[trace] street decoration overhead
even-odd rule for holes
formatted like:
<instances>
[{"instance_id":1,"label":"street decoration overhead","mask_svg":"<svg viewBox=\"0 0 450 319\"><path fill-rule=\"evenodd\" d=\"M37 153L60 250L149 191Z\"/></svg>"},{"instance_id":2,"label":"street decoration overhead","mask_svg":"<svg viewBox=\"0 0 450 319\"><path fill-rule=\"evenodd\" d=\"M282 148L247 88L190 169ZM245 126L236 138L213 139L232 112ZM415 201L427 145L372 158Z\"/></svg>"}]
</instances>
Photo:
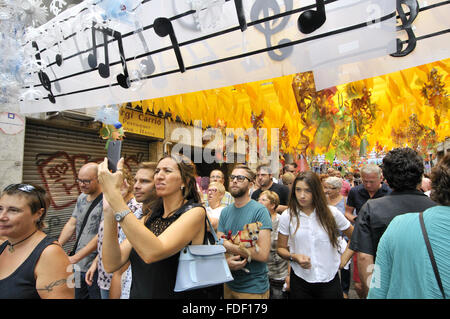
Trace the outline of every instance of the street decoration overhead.
<instances>
[{"instance_id":1,"label":"street decoration overhead","mask_svg":"<svg viewBox=\"0 0 450 319\"><path fill-rule=\"evenodd\" d=\"M1 0L0 5L1 52L0 59L0 103L19 101L22 114L114 105L135 101L131 105L190 123L201 120L203 127L278 128L281 151L305 155L324 153L331 159L336 156L354 158L370 149L380 151L407 144L424 152L449 135L448 102L448 61L450 49L450 2L442 0L399 0L395 1L345 0L309 1L281 0L190 0L186 1L138 0L88 0L63 12L39 28L45 17L40 0Z\"/></svg>"},{"instance_id":2,"label":"street decoration overhead","mask_svg":"<svg viewBox=\"0 0 450 319\"><path fill-rule=\"evenodd\" d=\"M89 0L63 12L52 20L32 32L27 33L25 47L34 57L33 82L22 89L21 112L28 113L81 108L113 104L197 91L261 80L310 70L329 61L331 56L336 63L360 61L369 51L378 56L394 53L396 49L396 3L389 0L355 0L302 1L298 0L186 1ZM320 52L330 52L326 56Z\"/></svg>"}]
</instances>

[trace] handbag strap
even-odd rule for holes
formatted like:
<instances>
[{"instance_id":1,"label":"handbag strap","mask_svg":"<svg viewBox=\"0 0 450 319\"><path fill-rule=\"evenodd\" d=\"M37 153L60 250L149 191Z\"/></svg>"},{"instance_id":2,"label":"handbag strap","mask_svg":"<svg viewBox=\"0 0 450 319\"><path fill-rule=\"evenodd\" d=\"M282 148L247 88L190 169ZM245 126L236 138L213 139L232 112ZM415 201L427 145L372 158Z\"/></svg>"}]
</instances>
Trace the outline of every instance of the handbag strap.
<instances>
[{"instance_id":1,"label":"handbag strap","mask_svg":"<svg viewBox=\"0 0 450 319\"><path fill-rule=\"evenodd\" d=\"M210 231L214 239L215 243L215 244L219 244L219 240L215 231L208 217L206 210L203 206L203 205L199 203L195 203L191 201L189 201L177 210L174 215L180 215L184 213L193 208L197 207L201 207L205 209L205 212L206 220L209 225L211 231ZM207 230L205 228L205 238L206 236L206 232Z\"/></svg>"},{"instance_id":2,"label":"handbag strap","mask_svg":"<svg viewBox=\"0 0 450 319\"><path fill-rule=\"evenodd\" d=\"M87 222L89 216L91 212L100 201L103 197L103 193L100 193L94 200L89 207L89 208L85 215L83 222L81 226L80 231L73 247L72 252L75 252L80 239L83 231Z\"/></svg>"},{"instance_id":3,"label":"handbag strap","mask_svg":"<svg viewBox=\"0 0 450 319\"><path fill-rule=\"evenodd\" d=\"M208 217L207 212L206 213L206 221L208 222L210 230L210 232L212 235L214 239L216 245L220 244L219 243L219 240L215 231Z\"/></svg>"},{"instance_id":4,"label":"handbag strap","mask_svg":"<svg viewBox=\"0 0 450 319\"><path fill-rule=\"evenodd\" d=\"M423 216L423 212L419 213L419 218L422 232L426 245L428 252L429 257L433 268L434 274L438 284L440 290L444 299L446 299L445 293L443 287L439 273L437 266L431 246L425 226Z\"/></svg>"}]
</instances>

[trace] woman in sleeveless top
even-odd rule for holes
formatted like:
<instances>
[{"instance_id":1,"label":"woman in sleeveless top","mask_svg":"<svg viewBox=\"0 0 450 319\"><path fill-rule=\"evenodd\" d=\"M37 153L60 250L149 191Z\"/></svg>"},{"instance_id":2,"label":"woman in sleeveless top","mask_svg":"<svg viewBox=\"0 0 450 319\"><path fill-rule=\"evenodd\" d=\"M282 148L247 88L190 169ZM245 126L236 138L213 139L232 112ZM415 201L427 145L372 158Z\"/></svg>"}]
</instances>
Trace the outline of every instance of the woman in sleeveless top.
<instances>
[{"instance_id":1,"label":"woman in sleeveless top","mask_svg":"<svg viewBox=\"0 0 450 319\"><path fill-rule=\"evenodd\" d=\"M197 191L195 178L196 172L195 166L187 157L171 155L163 157L157 164L155 171L154 179L156 194L159 198L152 207L150 215L139 220L132 214L127 213L128 207L121 197L119 192L123 163L123 158L118 163L119 170L113 174L108 171L107 164L107 158L99 167L99 180L102 186L105 199L104 216L103 262L107 272L114 272L129 260L131 264L133 280L130 294L130 298L184 298L201 297L199 291L192 291L184 293L173 293L175 284L179 252L188 244L203 244L205 237L205 210L200 203L200 197ZM114 216L119 212L124 212L118 220L127 238L120 246L117 240L117 221Z\"/></svg>"},{"instance_id":2,"label":"woman in sleeveless top","mask_svg":"<svg viewBox=\"0 0 450 319\"><path fill-rule=\"evenodd\" d=\"M72 271L69 260L63 249L54 243L42 230L45 216L49 201L44 190L40 187L26 184L12 184L5 188L0 197L0 236L4 236L7 240L0 245L0 299L29 299L50 298L55 299L74 298L74 292L71 275Z\"/></svg>"}]
</instances>

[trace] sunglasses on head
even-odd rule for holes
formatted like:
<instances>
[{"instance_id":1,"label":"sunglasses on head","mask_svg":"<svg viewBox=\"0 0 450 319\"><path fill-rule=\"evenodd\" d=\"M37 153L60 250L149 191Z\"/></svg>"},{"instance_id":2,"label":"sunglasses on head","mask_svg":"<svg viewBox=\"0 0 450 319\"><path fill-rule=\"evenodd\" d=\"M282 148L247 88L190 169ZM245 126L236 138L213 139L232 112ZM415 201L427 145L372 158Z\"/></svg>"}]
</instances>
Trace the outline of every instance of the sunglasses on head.
<instances>
[{"instance_id":1,"label":"sunglasses on head","mask_svg":"<svg viewBox=\"0 0 450 319\"><path fill-rule=\"evenodd\" d=\"M43 200L40 193L33 185L27 184L11 184L6 187L5 186L4 192L7 192L13 190L18 190L28 194L35 193L38 198L40 205L39 209L44 208L45 211L46 209Z\"/></svg>"}]
</instances>

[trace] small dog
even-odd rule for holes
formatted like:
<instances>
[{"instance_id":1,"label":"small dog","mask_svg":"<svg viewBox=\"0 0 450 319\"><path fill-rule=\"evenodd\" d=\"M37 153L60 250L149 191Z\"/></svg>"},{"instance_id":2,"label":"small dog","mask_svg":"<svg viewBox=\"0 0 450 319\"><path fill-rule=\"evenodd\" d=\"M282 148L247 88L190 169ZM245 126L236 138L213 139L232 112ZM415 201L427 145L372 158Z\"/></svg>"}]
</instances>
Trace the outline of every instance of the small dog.
<instances>
[{"instance_id":1,"label":"small dog","mask_svg":"<svg viewBox=\"0 0 450 319\"><path fill-rule=\"evenodd\" d=\"M234 244L238 245L241 251L245 252L248 256L247 260L251 263L251 254L248 248L255 247L257 253L259 251L259 247L256 242L258 240L259 236L260 227L262 227L262 222L256 222L254 223L246 224L243 230L234 235L231 239ZM247 272L249 271L244 268Z\"/></svg>"}]
</instances>

